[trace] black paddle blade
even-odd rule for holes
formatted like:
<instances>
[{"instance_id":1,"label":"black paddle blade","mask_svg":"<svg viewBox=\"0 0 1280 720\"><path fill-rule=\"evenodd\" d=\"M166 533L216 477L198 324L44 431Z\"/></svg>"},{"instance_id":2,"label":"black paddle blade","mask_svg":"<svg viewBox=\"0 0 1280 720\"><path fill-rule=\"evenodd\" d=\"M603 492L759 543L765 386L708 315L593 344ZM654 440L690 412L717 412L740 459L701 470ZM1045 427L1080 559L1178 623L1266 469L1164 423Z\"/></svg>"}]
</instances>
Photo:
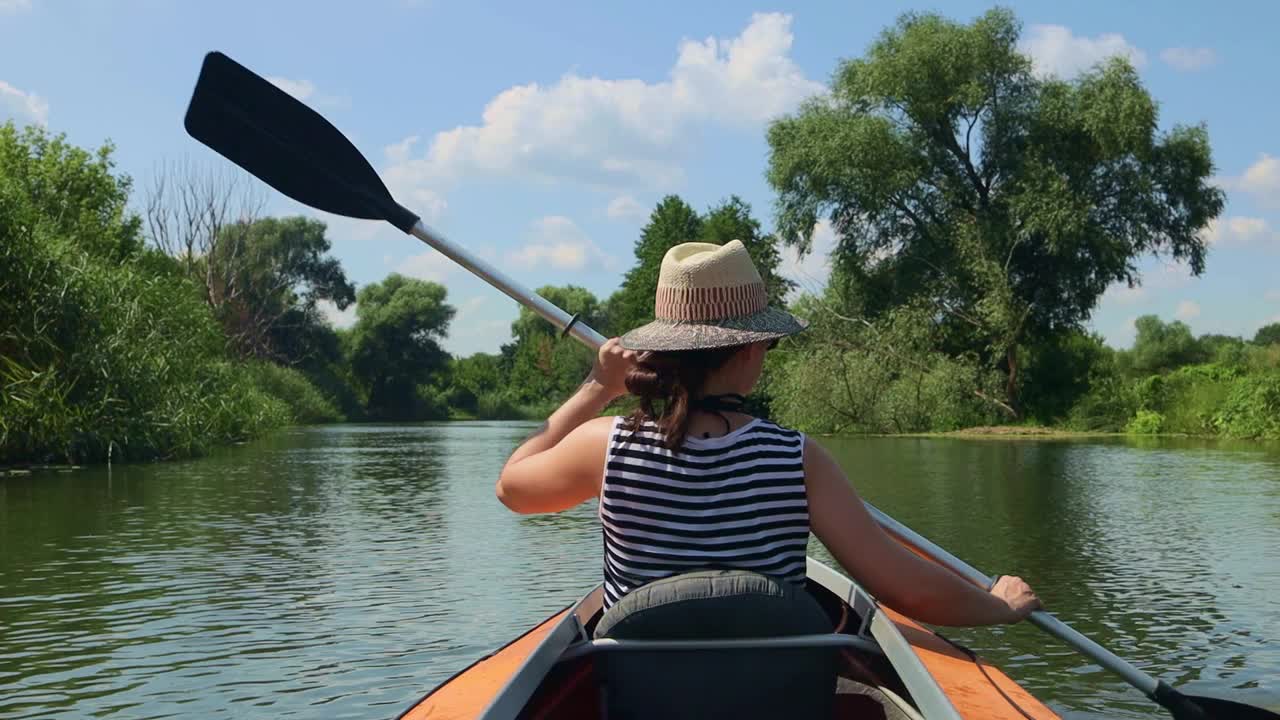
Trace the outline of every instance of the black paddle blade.
<instances>
[{"instance_id":1,"label":"black paddle blade","mask_svg":"<svg viewBox=\"0 0 1280 720\"><path fill-rule=\"evenodd\" d=\"M1280 720L1280 714L1259 707L1237 702L1202 696L1186 695L1161 680L1150 697L1161 706L1168 710L1175 720Z\"/></svg>"},{"instance_id":2,"label":"black paddle blade","mask_svg":"<svg viewBox=\"0 0 1280 720\"><path fill-rule=\"evenodd\" d=\"M1199 707L1205 716L1214 720L1280 720L1280 714L1260 707L1237 702L1208 697L1193 696L1185 696L1187 700ZM1182 718L1176 710L1173 714L1175 718Z\"/></svg>"},{"instance_id":3,"label":"black paddle blade","mask_svg":"<svg viewBox=\"0 0 1280 720\"><path fill-rule=\"evenodd\" d=\"M396 202L369 162L338 129L309 107L220 52L211 52L206 56L183 124L190 135L284 194L317 209L349 217L386 220L407 234L419 217Z\"/></svg>"}]
</instances>

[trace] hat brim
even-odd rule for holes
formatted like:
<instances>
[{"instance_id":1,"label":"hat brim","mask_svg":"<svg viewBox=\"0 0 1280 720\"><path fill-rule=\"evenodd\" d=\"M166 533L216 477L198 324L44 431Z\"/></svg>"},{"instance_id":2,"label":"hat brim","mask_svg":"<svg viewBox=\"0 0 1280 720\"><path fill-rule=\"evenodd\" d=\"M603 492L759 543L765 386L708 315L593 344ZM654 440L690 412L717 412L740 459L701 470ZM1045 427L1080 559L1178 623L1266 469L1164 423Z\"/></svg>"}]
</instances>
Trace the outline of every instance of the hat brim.
<instances>
[{"instance_id":1,"label":"hat brim","mask_svg":"<svg viewBox=\"0 0 1280 720\"><path fill-rule=\"evenodd\" d=\"M766 309L748 316L704 322L657 320L627 332L619 340L624 349L639 351L672 351L713 349L773 340L800 332L808 327L808 323L784 311L773 308Z\"/></svg>"}]
</instances>

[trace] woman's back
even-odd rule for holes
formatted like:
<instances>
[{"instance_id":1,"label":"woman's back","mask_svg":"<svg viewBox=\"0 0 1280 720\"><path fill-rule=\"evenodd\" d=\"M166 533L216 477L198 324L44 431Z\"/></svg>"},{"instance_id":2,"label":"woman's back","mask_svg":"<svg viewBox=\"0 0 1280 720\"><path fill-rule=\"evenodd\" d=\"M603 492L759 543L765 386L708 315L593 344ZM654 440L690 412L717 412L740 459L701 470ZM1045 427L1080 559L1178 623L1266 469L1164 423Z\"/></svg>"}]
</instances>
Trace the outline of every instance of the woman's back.
<instances>
[{"instance_id":1,"label":"woman's back","mask_svg":"<svg viewBox=\"0 0 1280 720\"><path fill-rule=\"evenodd\" d=\"M663 258L655 300L655 320L603 344L588 378L537 433L511 454L495 489L502 502L519 513L555 512L598 497L604 535L607 606L650 581L694 570L724 568L750 570L803 582L810 525L826 547L875 597L923 621L938 624L983 624L1014 621L1034 608L1035 596L1021 579L1001 578L991 595L895 542L877 525L833 457L803 435L742 413L746 398L761 377L766 353L777 341L802 331L806 324L786 311L767 306L768 293L743 244L736 240L725 244L685 243L671 248ZM634 428L615 418L599 417L610 403L628 393L637 399ZM718 421L725 424L725 435L710 439Z\"/></svg>"},{"instance_id":2,"label":"woman's back","mask_svg":"<svg viewBox=\"0 0 1280 720\"><path fill-rule=\"evenodd\" d=\"M607 607L635 588L653 580L693 570L717 568L747 569L799 583L804 582L809 523L803 459L804 435L764 420L754 419L727 434L711 438L687 437L677 451L666 448L659 428L647 420L632 428L624 418L614 420L607 451L599 507L604 537L604 570Z\"/></svg>"}]
</instances>

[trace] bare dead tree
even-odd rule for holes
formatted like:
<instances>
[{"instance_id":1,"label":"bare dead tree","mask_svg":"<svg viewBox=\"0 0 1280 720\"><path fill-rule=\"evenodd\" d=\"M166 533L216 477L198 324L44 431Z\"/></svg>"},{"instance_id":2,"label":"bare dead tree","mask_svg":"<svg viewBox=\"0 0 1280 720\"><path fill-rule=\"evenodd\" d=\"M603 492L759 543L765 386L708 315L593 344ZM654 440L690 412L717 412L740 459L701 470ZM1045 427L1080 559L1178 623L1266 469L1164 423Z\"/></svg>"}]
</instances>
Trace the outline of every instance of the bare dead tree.
<instances>
[{"instance_id":1,"label":"bare dead tree","mask_svg":"<svg viewBox=\"0 0 1280 720\"><path fill-rule=\"evenodd\" d=\"M267 196L265 190L246 174L235 169L202 167L188 158L162 162L153 176L145 197L144 215L148 238L157 248L178 260L191 276L204 287L208 303L216 308L234 299L241 290L237 285L247 228L262 215Z\"/></svg>"},{"instance_id":2,"label":"bare dead tree","mask_svg":"<svg viewBox=\"0 0 1280 720\"><path fill-rule=\"evenodd\" d=\"M248 175L234 168L201 166L186 156L182 159L162 161L158 166L145 193L144 217L148 239L155 247L177 260L192 279L203 289L206 301L225 322L237 313L236 302L245 289L242 285L247 239L252 223L263 215L267 196L265 190ZM244 338L239 338L233 324L226 328L232 344L244 350Z\"/></svg>"},{"instance_id":3,"label":"bare dead tree","mask_svg":"<svg viewBox=\"0 0 1280 720\"><path fill-rule=\"evenodd\" d=\"M287 361L274 347L273 335L299 325L298 314L314 313L312 293L318 285L322 294L336 292L350 303L355 293L339 269L334 283L334 269L322 255L329 250L322 222L300 218L270 219L263 214L268 196L264 186L237 168L207 168L186 158L160 164L145 195L144 218L150 243L176 260L198 286L222 327L231 347L242 356Z\"/></svg>"}]
</instances>

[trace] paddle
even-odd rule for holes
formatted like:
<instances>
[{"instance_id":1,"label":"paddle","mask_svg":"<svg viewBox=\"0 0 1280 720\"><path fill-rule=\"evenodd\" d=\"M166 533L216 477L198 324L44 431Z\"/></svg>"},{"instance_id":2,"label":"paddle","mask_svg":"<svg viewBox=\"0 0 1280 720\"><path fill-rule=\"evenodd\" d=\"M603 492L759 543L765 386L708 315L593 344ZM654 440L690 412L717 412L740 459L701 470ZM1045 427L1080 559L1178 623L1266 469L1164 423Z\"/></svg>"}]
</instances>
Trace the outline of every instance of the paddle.
<instances>
[{"instance_id":1,"label":"paddle","mask_svg":"<svg viewBox=\"0 0 1280 720\"><path fill-rule=\"evenodd\" d=\"M1156 680L1075 630L1049 613L1041 610L1032 612L1028 619L1033 624L1070 645L1078 651L1119 676L1165 708L1178 720L1199 720L1205 718L1238 718L1244 720L1280 720L1279 714L1251 705L1209 697L1185 695L1162 681ZM986 575L881 511L870 503L865 503L871 514L889 534L981 588L989 588L995 579Z\"/></svg>"},{"instance_id":2,"label":"paddle","mask_svg":"<svg viewBox=\"0 0 1280 720\"><path fill-rule=\"evenodd\" d=\"M189 134L282 193L311 207L335 214L357 218L383 220L430 245L591 348L598 348L606 339L549 302L516 283L494 267L428 229L416 214L397 203L367 160L332 124L301 102L219 52L207 54L185 118L185 126ZM1260 708L1218 699L1187 696L1148 676L1045 612L1036 612L1030 620L1125 679L1182 720L1205 717L1280 720L1280 715ZM991 579L876 509L870 508L879 522L892 534L954 571L985 588Z\"/></svg>"},{"instance_id":3,"label":"paddle","mask_svg":"<svg viewBox=\"0 0 1280 720\"><path fill-rule=\"evenodd\" d=\"M553 304L507 277L503 272L424 226L418 215L397 203L368 161L341 132L318 113L220 52L206 54L183 124L190 135L287 196L312 207L338 215L364 219L383 220L425 242L589 347L599 347L606 339Z\"/></svg>"}]
</instances>

